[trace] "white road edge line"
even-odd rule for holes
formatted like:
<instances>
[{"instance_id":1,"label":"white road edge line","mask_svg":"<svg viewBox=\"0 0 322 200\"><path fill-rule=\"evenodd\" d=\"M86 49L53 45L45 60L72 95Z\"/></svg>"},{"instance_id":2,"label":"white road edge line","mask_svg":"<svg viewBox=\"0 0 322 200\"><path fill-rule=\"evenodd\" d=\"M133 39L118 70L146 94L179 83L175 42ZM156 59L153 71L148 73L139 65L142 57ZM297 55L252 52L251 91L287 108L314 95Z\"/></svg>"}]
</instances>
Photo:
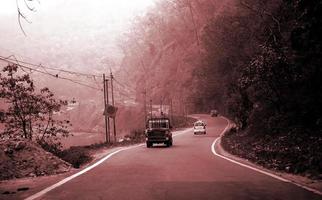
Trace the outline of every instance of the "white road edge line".
<instances>
[{"instance_id":1,"label":"white road edge line","mask_svg":"<svg viewBox=\"0 0 322 200\"><path fill-rule=\"evenodd\" d=\"M37 193L25 199L26 200L33 200L40 197L41 196L54 189L77 177L89 171L102 163L114 155L122 151L131 149L143 146L143 144L139 144L131 147L128 147L117 150L109 154L97 162L90 166L82 170L77 173L70 176L60 181L53 185L48 187Z\"/></svg>"},{"instance_id":2,"label":"white road edge line","mask_svg":"<svg viewBox=\"0 0 322 200\"><path fill-rule=\"evenodd\" d=\"M218 141L227 130L229 128L230 124L229 120L224 117L221 117L226 120L228 124L227 125L223 131L221 132L220 136L215 139L211 146L211 150L213 154L219 157L224 159L241 166L255 171L266 175L284 182L290 183L297 186L314 193L320 195L322 195L322 192L321 192L317 190L306 186L295 182L281 177L263 170L247 165L219 154L219 153L216 152L215 147Z\"/></svg>"},{"instance_id":3,"label":"white road edge line","mask_svg":"<svg viewBox=\"0 0 322 200\"><path fill-rule=\"evenodd\" d=\"M90 166L82 170L77 173L70 176L58 182L57 183L46 188L37 193L34 194L26 198L25 200L33 200L38 198L52 190L58 187L75 178L87 172L101 164L106 160L110 158L114 155L122 151L128 150L142 146L144 146L144 143L139 144L134 146L122 148L111 153L110 153L106 156L97 162ZM172 136L175 137L184 134L192 130L188 129L187 130L183 130L182 132L175 134Z\"/></svg>"}]
</instances>

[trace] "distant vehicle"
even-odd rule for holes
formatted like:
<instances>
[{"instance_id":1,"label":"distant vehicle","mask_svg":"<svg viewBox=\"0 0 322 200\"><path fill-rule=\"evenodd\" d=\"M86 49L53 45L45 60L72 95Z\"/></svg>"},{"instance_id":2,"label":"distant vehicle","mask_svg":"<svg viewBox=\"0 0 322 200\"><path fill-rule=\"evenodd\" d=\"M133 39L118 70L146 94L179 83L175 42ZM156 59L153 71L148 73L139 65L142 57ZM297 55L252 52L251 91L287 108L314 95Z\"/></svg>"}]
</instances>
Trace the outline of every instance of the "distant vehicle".
<instances>
[{"instance_id":1,"label":"distant vehicle","mask_svg":"<svg viewBox=\"0 0 322 200\"><path fill-rule=\"evenodd\" d=\"M200 120L199 120L195 122L194 125L194 132L195 136L197 134L206 134L206 123Z\"/></svg>"},{"instance_id":2,"label":"distant vehicle","mask_svg":"<svg viewBox=\"0 0 322 200\"><path fill-rule=\"evenodd\" d=\"M172 146L173 142L171 130L170 119L166 117L161 117L157 118L152 118L147 120L145 135L146 133L146 144L147 148L148 148L152 147L154 143L164 143L168 147Z\"/></svg>"},{"instance_id":3,"label":"distant vehicle","mask_svg":"<svg viewBox=\"0 0 322 200\"><path fill-rule=\"evenodd\" d=\"M218 115L218 111L216 110L211 110L210 113L211 117L217 117Z\"/></svg>"}]
</instances>

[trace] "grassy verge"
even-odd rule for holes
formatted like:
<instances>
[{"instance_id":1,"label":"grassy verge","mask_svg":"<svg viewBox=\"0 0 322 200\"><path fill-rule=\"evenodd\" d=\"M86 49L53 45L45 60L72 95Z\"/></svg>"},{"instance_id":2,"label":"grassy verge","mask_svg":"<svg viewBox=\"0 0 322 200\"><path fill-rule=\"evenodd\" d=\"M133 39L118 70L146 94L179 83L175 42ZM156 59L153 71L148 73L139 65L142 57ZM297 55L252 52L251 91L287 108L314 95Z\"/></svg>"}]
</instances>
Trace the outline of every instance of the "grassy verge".
<instances>
[{"instance_id":1,"label":"grassy verge","mask_svg":"<svg viewBox=\"0 0 322 200\"><path fill-rule=\"evenodd\" d=\"M61 158L63 160L71 164L75 168L80 168L81 166L90 162L94 159L92 155L95 151L106 148L109 148L121 146L126 146L143 142L145 138L141 137L142 138L127 138L120 142L112 143L105 143L107 142L100 143L96 143L91 145L83 146L73 146L67 149L62 151L55 156L57 156Z\"/></svg>"},{"instance_id":2,"label":"grassy verge","mask_svg":"<svg viewBox=\"0 0 322 200\"><path fill-rule=\"evenodd\" d=\"M289 173L297 174L306 176L312 179L317 179L322 180L322 138L318 136L313 136L308 134L294 135L289 134L287 135L253 135L249 134L245 131L240 131L238 132L233 129L222 137L222 147L227 151L234 155L247 159L255 163L270 169L272 169Z\"/></svg>"}]
</instances>

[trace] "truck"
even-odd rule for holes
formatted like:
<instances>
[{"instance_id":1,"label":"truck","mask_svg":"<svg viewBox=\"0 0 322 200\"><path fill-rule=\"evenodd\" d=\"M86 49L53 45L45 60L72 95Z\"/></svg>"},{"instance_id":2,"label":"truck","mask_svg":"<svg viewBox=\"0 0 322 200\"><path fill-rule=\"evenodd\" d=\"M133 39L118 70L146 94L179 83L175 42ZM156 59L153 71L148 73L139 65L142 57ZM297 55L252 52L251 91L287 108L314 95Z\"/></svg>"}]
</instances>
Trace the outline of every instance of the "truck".
<instances>
[{"instance_id":1,"label":"truck","mask_svg":"<svg viewBox=\"0 0 322 200\"><path fill-rule=\"evenodd\" d=\"M163 143L168 147L172 146L173 142L171 128L172 130L172 127L170 123L170 119L166 117L155 117L147 120L145 133L146 137L146 144L147 148L148 148L152 147L154 143Z\"/></svg>"}]
</instances>

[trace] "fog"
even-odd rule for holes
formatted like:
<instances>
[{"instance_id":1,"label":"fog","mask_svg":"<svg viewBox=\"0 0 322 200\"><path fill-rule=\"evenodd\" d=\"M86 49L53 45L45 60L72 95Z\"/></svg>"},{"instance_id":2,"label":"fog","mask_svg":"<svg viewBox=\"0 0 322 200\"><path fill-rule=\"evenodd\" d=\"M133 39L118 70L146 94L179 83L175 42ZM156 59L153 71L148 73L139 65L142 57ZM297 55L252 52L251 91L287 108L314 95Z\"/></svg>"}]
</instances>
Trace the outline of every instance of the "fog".
<instances>
[{"instance_id":1,"label":"fog","mask_svg":"<svg viewBox=\"0 0 322 200\"><path fill-rule=\"evenodd\" d=\"M102 114L103 106L102 82L101 77L103 73L109 74L110 70L116 73L119 69L120 63L124 56L118 45L121 43L123 34L128 31L135 18L144 15L149 8L154 5L154 0L120 0L116 1L112 0L105 1L95 0L91 1L79 0L57 0L53 1L47 0L31 1L27 6L23 0L14 1L10 0L3 0L0 7L0 56L5 57L12 55L19 60L44 66L48 69L41 69L42 73L30 71L30 75L38 88L47 87L54 92L56 97L70 101L74 98L80 105L62 116L72 120L74 130L93 132L103 128ZM89 77L57 72L56 70L49 70L48 67L88 74ZM117 84L115 98L117 106L132 99L120 97ZM93 116L81 115L77 112L91 112ZM19 23L18 10L27 18L20 17L21 27ZM0 61L0 67L6 66L7 62ZM32 69L38 69L39 67L33 65ZM59 76L58 79L50 75ZM71 82L65 79L72 79ZM120 119L118 123L123 123Z\"/></svg>"},{"instance_id":2,"label":"fog","mask_svg":"<svg viewBox=\"0 0 322 200\"><path fill-rule=\"evenodd\" d=\"M85 72L90 69L94 70L96 65L101 70L105 58L118 62L123 55L117 46L117 40L128 27L135 16L143 15L149 6L153 6L153 0L144 0L134 1L128 0L110 1L104 1L96 0L92 1L78 0L71 0L67 1L61 0L54 1L44 0L31 2L30 7L35 9L35 11L29 11L23 0L18 2L19 9L30 23L21 18L22 31L19 26L16 1L6 0L1 2L0 13L0 30L1 34L0 41L0 55L3 56L14 54L20 59L35 63L40 63L65 69L71 69Z\"/></svg>"}]
</instances>

